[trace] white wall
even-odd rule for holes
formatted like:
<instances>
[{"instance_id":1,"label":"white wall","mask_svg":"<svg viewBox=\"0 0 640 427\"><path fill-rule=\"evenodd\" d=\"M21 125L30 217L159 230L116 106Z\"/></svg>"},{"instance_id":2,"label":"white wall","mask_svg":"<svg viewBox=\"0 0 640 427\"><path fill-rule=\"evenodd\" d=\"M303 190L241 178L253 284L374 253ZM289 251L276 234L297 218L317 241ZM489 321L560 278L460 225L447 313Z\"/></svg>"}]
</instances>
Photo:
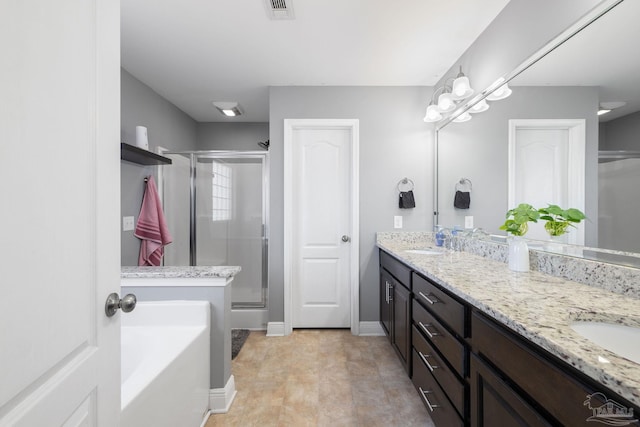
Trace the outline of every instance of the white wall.
<instances>
[{"instance_id":1,"label":"white wall","mask_svg":"<svg viewBox=\"0 0 640 427\"><path fill-rule=\"evenodd\" d=\"M271 235L269 250L269 322L284 321L283 288L283 178L283 153L284 119L315 118L342 118L359 119L360 147L360 321L379 320L378 305L378 260L375 238L376 231L389 231L393 229L393 215L404 215L404 230L425 230L431 228L432 218L433 135L430 126L422 121L431 91L428 87L272 87L270 91ZM416 209L399 210L396 185L405 176L415 181Z\"/></svg>"}]
</instances>

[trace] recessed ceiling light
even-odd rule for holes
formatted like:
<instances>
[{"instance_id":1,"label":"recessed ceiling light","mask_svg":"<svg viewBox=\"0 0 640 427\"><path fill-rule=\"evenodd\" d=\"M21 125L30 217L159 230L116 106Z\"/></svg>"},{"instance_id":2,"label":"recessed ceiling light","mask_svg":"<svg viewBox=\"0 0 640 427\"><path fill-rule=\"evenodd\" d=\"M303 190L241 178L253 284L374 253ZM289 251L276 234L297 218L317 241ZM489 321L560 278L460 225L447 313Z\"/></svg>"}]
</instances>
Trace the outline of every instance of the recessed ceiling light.
<instances>
[{"instance_id":1,"label":"recessed ceiling light","mask_svg":"<svg viewBox=\"0 0 640 427\"><path fill-rule=\"evenodd\" d=\"M223 114L228 117L233 117L243 115L238 102L212 102L216 109L217 109Z\"/></svg>"},{"instance_id":2,"label":"recessed ceiling light","mask_svg":"<svg viewBox=\"0 0 640 427\"><path fill-rule=\"evenodd\" d=\"M611 110L625 106L627 103L623 101L613 101L611 102L600 102L600 106L602 109L606 109Z\"/></svg>"}]
</instances>

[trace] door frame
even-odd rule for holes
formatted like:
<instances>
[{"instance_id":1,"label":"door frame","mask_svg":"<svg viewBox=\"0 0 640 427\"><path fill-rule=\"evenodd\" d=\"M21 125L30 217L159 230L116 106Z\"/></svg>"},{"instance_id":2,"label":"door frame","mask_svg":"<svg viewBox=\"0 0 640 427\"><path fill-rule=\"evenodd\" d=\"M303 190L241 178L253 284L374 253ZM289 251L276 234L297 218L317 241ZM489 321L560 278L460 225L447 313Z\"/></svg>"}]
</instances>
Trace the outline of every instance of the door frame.
<instances>
[{"instance_id":1,"label":"door frame","mask_svg":"<svg viewBox=\"0 0 640 427\"><path fill-rule=\"evenodd\" d=\"M586 144L586 119L512 119L507 122L509 127L508 150L508 206L512 208L515 204L515 183L516 172L515 168L517 136L517 131L522 129L553 130L568 130L568 199L569 207L576 208L585 211L585 176L586 170L585 166ZM568 233L568 243L584 245L585 234L584 223L576 224L575 233Z\"/></svg>"},{"instance_id":2,"label":"door frame","mask_svg":"<svg viewBox=\"0 0 640 427\"><path fill-rule=\"evenodd\" d=\"M292 313L293 260L293 197L293 131L301 129L347 129L351 131L351 145L350 149L351 159L350 179L351 207L350 230L351 235L350 252L350 315L351 331L353 335L359 335L359 119L284 119L284 126L284 335L292 334Z\"/></svg>"}]
</instances>

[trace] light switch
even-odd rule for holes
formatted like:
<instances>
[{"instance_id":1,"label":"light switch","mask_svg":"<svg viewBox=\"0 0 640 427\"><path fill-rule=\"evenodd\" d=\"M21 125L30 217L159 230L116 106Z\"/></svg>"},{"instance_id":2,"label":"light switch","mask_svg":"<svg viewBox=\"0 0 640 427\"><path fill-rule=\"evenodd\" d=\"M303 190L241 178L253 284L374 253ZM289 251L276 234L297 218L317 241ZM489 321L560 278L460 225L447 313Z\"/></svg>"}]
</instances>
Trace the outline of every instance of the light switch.
<instances>
[{"instance_id":1,"label":"light switch","mask_svg":"<svg viewBox=\"0 0 640 427\"><path fill-rule=\"evenodd\" d=\"M123 217L123 231L130 231L134 230L134 216L127 216Z\"/></svg>"},{"instance_id":2,"label":"light switch","mask_svg":"<svg viewBox=\"0 0 640 427\"><path fill-rule=\"evenodd\" d=\"M399 229L401 229L403 226L403 217L401 216L394 216L394 228Z\"/></svg>"}]
</instances>

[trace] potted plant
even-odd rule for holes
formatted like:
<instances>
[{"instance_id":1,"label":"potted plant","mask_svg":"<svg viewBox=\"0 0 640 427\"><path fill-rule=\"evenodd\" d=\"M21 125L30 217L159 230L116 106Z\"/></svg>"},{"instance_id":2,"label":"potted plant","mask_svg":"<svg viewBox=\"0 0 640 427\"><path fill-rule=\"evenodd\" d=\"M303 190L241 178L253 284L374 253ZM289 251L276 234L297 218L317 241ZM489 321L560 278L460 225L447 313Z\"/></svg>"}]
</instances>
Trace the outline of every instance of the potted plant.
<instances>
[{"instance_id":1,"label":"potted plant","mask_svg":"<svg viewBox=\"0 0 640 427\"><path fill-rule=\"evenodd\" d=\"M506 231L514 236L512 239L509 239L509 255L508 264L510 269L514 271L529 271L529 250L526 242L522 238L528 230L528 222L537 222L540 216L539 211L529 204L522 203L515 208L509 210L506 215L506 222L499 228Z\"/></svg>"},{"instance_id":2,"label":"potted plant","mask_svg":"<svg viewBox=\"0 0 640 427\"><path fill-rule=\"evenodd\" d=\"M528 230L527 222L536 222L540 217L540 212L531 206L532 205L522 203L507 212L505 223L501 226L499 228L506 231L516 236L524 236Z\"/></svg>"},{"instance_id":3,"label":"potted plant","mask_svg":"<svg viewBox=\"0 0 640 427\"><path fill-rule=\"evenodd\" d=\"M570 226L575 228L575 224L579 223L586 218L585 214L578 209L572 208L565 210L556 205L550 205L546 208L537 209L540 215L539 219L547 221L546 222L544 227L548 234L553 237L562 235L569 231L568 228Z\"/></svg>"}]
</instances>

